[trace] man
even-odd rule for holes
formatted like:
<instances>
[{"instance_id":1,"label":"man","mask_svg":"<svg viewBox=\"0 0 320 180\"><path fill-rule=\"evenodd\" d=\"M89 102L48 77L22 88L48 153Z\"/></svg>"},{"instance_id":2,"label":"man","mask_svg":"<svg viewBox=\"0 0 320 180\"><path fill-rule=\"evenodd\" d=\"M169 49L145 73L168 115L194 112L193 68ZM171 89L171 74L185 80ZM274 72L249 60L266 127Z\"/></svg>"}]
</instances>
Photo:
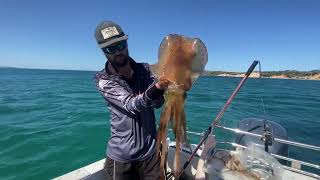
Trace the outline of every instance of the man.
<instances>
[{"instance_id":1,"label":"man","mask_svg":"<svg viewBox=\"0 0 320 180\"><path fill-rule=\"evenodd\" d=\"M108 60L105 65L104 69L95 75L96 86L101 94L107 102L110 113L111 136L108 142L105 168L110 179L159 179L159 161L156 154L156 132L154 108L160 108L164 101L163 94L168 85L168 81L164 80L156 83L155 79L150 72L148 64L137 63L129 56L127 40L129 38L124 33L120 26L111 21L105 21L98 25L95 32L95 37L100 47Z\"/></svg>"}]
</instances>

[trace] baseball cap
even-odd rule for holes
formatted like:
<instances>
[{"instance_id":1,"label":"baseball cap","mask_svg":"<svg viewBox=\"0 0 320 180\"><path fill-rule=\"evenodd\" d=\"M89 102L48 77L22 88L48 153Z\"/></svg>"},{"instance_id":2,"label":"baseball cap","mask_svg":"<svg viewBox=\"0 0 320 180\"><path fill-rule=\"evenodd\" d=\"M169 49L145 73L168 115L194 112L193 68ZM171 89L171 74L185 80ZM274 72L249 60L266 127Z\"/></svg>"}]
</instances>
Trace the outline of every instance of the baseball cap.
<instances>
[{"instance_id":1,"label":"baseball cap","mask_svg":"<svg viewBox=\"0 0 320 180\"><path fill-rule=\"evenodd\" d=\"M114 43L128 39L128 36L124 34L124 33L121 27L117 24L111 21L103 21L96 27L95 34L96 41L97 41L100 48L104 48Z\"/></svg>"}]
</instances>

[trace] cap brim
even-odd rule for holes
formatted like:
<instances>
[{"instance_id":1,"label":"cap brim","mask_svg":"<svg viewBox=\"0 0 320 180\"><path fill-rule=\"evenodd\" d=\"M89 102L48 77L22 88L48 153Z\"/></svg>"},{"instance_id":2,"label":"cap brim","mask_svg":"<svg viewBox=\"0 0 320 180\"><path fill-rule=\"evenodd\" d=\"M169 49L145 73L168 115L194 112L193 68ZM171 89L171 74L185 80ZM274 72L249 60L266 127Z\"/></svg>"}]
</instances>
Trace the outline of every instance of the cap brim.
<instances>
[{"instance_id":1,"label":"cap brim","mask_svg":"<svg viewBox=\"0 0 320 180\"><path fill-rule=\"evenodd\" d=\"M128 38L127 34L126 36L125 34L124 36L113 39L104 43L100 44L99 45L100 48L104 48L110 45L120 41L127 40Z\"/></svg>"}]
</instances>

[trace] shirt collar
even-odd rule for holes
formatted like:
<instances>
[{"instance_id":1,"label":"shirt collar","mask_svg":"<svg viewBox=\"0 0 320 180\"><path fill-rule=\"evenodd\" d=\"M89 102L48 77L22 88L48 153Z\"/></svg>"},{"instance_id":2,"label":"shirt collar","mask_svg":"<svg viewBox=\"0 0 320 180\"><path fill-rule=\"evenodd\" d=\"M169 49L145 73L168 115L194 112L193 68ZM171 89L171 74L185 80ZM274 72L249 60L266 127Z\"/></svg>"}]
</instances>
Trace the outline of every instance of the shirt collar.
<instances>
[{"instance_id":1,"label":"shirt collar","mask_svg":"<svg viewBox=\"0 0 320 180\"><path fill-rule=\"evenodd\" d=\"M118 74L118 73L114 67L113 67L109 61L108 60L105 64L105 70L106 74L110 75L114 75ZM129 55L128 59L129 57L129 62L131 66L132 71L132 75L133 74L136 68L136 63Z\"/></svg>"}]
</instances>

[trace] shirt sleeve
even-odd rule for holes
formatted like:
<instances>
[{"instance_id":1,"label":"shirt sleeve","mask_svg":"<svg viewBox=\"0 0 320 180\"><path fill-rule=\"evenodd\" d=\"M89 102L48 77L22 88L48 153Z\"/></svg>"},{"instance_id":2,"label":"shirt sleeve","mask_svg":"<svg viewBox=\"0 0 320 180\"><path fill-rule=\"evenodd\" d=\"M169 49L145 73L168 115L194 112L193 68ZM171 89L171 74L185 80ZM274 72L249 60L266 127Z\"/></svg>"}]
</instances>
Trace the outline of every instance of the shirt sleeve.
<instances>
[{"instance_id":1,"label":"shirt sleeve","mask_svg":"<svg viewBox=\"0 0 320 180\"><path fill-rule=\"evenodd\" d=\"M157 108L160 108L164 103L164 99L163 95L158 97L154 100L152 100L151 105L151 107L159 109Z\"/></svg>"},{"instance_id":2,"label":"shirt sleeve","mask_svg":"<svg viewBox=\"0 0 320 180\"><path fill-rule=\"evenodd\" d=\"M97 84L97 87L103 97L110 103L128 112L135 114L135 112L139 112L144 111L150 108L152 104L151 100L149 100L146 96L146 92L143 93L138 95L135 95L129 92L117 82L109 80L100 79Z\"/></svg>"},{"instance_id":3,"label":"shirt sleeve","mask_svg":"<svg viewBox=\"0 0 320 180\"><path fill-rule=\"evenodd\" d=\"M164 95L163 97L164 91L162 90L157 90L155 87L156 80L154 79L153 78L153 83L150 85L146 91L146 95L145 93L147 99L151 101L151 107L155 108L159 108L163 105L164 101Z\"/></svg>"}]
</instances>

